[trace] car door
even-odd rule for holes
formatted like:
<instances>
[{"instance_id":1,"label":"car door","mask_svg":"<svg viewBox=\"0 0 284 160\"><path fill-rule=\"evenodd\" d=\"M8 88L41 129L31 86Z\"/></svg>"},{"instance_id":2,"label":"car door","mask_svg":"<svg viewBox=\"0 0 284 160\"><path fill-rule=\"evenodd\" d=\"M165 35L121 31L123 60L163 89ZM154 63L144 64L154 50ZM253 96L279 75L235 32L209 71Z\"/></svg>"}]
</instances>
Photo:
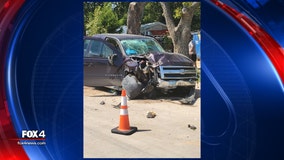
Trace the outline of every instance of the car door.
<instances>
[{"instance_id":1,"label":"car door","mask_svg":"<svg viewBox=\"0 0 284 160\"><path fill-rule=\"evenodd\" d=\"M116 49L111 46L106 42L99 38L86 38L84 41L84 46L86 43L86 48L84 52L84 85L91 86L111 86L115 84L121 84L119 83L114 83L115 80L119 74L118 71L121 63L117 62L113 64L109 63L108 57L112 55L116 55L115 60L119 60L123 61L118 57L121 55Z\"/></svg>"},{"instance_id":2,"label":"car door","mask_svg":"<svg viewBox=\"0 0 284 160\"><path fill-rule=\"evenodd\" d=\"M123 78L123 72L122 67L124 59L120 48L119 46L120 42L114 38L110 37L106 37L105 39L105 43L109 45L103 46L103 54L105 54L105 57L109 58L112 57L112 64L108 63L110 64L108 73L109 73L108 77L110 81L113 86L121 86L121 82ZM107 51L111 48L112 48L113 52ZM110 54L111 53L113 54Z\"/></svg>"}]
</instances>

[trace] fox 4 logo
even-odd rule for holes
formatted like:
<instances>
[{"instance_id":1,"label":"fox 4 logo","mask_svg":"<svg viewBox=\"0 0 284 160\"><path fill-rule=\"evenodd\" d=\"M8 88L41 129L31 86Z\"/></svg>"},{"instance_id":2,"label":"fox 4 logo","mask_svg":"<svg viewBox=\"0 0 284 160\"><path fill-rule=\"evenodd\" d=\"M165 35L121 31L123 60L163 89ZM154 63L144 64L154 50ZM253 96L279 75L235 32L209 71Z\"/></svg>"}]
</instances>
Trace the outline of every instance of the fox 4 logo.
<instances>
[{"instance_id":1,"label":"fox 4 logo","mask_svg":"<svg viewBox=\"0 0 284 160\"><path fill-rule=\"evenodd\" d=\"M22 130L22 138L45 138L46 134L45 136L45 131L43 130L39 132L38 130Z\"/></svg>"}]
</instances>

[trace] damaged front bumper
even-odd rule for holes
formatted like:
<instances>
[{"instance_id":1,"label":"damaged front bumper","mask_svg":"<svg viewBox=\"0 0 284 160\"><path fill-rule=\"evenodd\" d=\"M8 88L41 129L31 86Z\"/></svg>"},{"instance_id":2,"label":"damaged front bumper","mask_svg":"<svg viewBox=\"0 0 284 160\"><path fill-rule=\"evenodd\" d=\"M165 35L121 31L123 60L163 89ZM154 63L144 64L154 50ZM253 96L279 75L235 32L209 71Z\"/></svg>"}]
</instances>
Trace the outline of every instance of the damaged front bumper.
<instances>
[{"instance_id":1,"label":"damaged front bumper","mask_svg":"<svg viewBox=\"0 0 284 160\"><path fill-rule=\"evenodd\" d=\"M192 81L178 80L166 80L158 79L158 85L155 87L162 89L170 90L171 89L176 89L178 87L194 87L196 83L196 81Z\"/></svg>"}]
</instances>

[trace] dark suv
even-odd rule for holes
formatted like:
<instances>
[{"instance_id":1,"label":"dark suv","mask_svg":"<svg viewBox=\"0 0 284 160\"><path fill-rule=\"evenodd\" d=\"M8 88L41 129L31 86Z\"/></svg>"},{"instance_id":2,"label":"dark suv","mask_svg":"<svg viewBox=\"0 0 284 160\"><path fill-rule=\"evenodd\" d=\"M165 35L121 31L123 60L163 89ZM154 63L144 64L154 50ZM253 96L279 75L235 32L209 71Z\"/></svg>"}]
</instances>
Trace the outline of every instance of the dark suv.
<instances>
[{"instance_id":1,"label":"dark suv","mask_svg":"<svg viewBox=\"0 0 284 160\"><path fill-rule=\"evenodd\" d=\"M84 85L91 86L114 86L118 89L124 88L127 92L127 96L131 99L135 98L140 95L145 95L154 96L155 91L159 89L164 92L179 88L189 96L193 94L194 92L197 76L194 64L189 58L181 54L164 52L164 50L154 38L145 36L125 34L100 34L93 36L84 38Z\"/></svg>"}]
</instances>

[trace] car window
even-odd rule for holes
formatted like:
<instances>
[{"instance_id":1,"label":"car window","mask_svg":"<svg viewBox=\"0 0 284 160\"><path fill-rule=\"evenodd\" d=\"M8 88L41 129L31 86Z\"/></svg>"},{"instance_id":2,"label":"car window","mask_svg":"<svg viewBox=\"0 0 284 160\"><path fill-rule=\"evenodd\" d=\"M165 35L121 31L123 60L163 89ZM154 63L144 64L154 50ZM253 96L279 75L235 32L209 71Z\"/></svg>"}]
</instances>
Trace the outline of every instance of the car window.
<instances>
[{"instance_id":1,"label":"car window","mask_svg":"<svg viewBox=\"0 0 284 160\"><path fill-rule=\"evenodd\" d=\"M109 47L105 44L103 44L102 49L102 55L100 55L104 58L106 58L111 55L114 54L114 51Z\"/></svg>"},{"instance_id":2,"label":"car window","mask_svg":"<svg viewBox=\"0 0 284 160\"><path fill-rule=\"evenodd\" d=\"M120 51L119 45L115 39L108 37L107 36L106 40L109 44L113 46L116 50Z\"/></svg>"},{"instance_id":3,"label":"car window","mask_svg":"<svg viewBox=\"0 0 284 160\"><path fill-rule=\"evenodd\" d=\"M164 52L163 48L155 41L151 39L123 39L125 40L121 40L121 43L126 54L126 55L130 56L131 55L136 55L145 54L151 52Z\"/></svg>"},{"instance_id":4,"label":"car window","mask_svg":"<svg viewBox=\"0 0 284 160\"><path fill-rule=\"evenodd\" d=\"M90 45L90 47L89 51L87 55L89 57L96 56L100 56L101 54L101 47L103 43L103 42L95 40L91 40Z\"/></svg>"},{"instance_id":5,"label":"car window","mask_svg":"<svg viewBox=\"0 0 284 160\"><path fill-rule=\"evenodd\" d=\"M89 39L85 39L84 42L84 55L86 55L88 50L88 48L90 41Z\"/></svg>"},{"instance_id":6,"label":"car window","mask_svg":"<svg viewBox=\"0 0 284 160\"><path fill-rule=\"evenodd\" d=\"M107 45L113 45L109 43L107 44L103 41L95 39L85 39L84 42L84 57L98 57L107 58L111 55L114 54L114 48L112 48L109 46Z\"/></svg>"}]
</instances>

